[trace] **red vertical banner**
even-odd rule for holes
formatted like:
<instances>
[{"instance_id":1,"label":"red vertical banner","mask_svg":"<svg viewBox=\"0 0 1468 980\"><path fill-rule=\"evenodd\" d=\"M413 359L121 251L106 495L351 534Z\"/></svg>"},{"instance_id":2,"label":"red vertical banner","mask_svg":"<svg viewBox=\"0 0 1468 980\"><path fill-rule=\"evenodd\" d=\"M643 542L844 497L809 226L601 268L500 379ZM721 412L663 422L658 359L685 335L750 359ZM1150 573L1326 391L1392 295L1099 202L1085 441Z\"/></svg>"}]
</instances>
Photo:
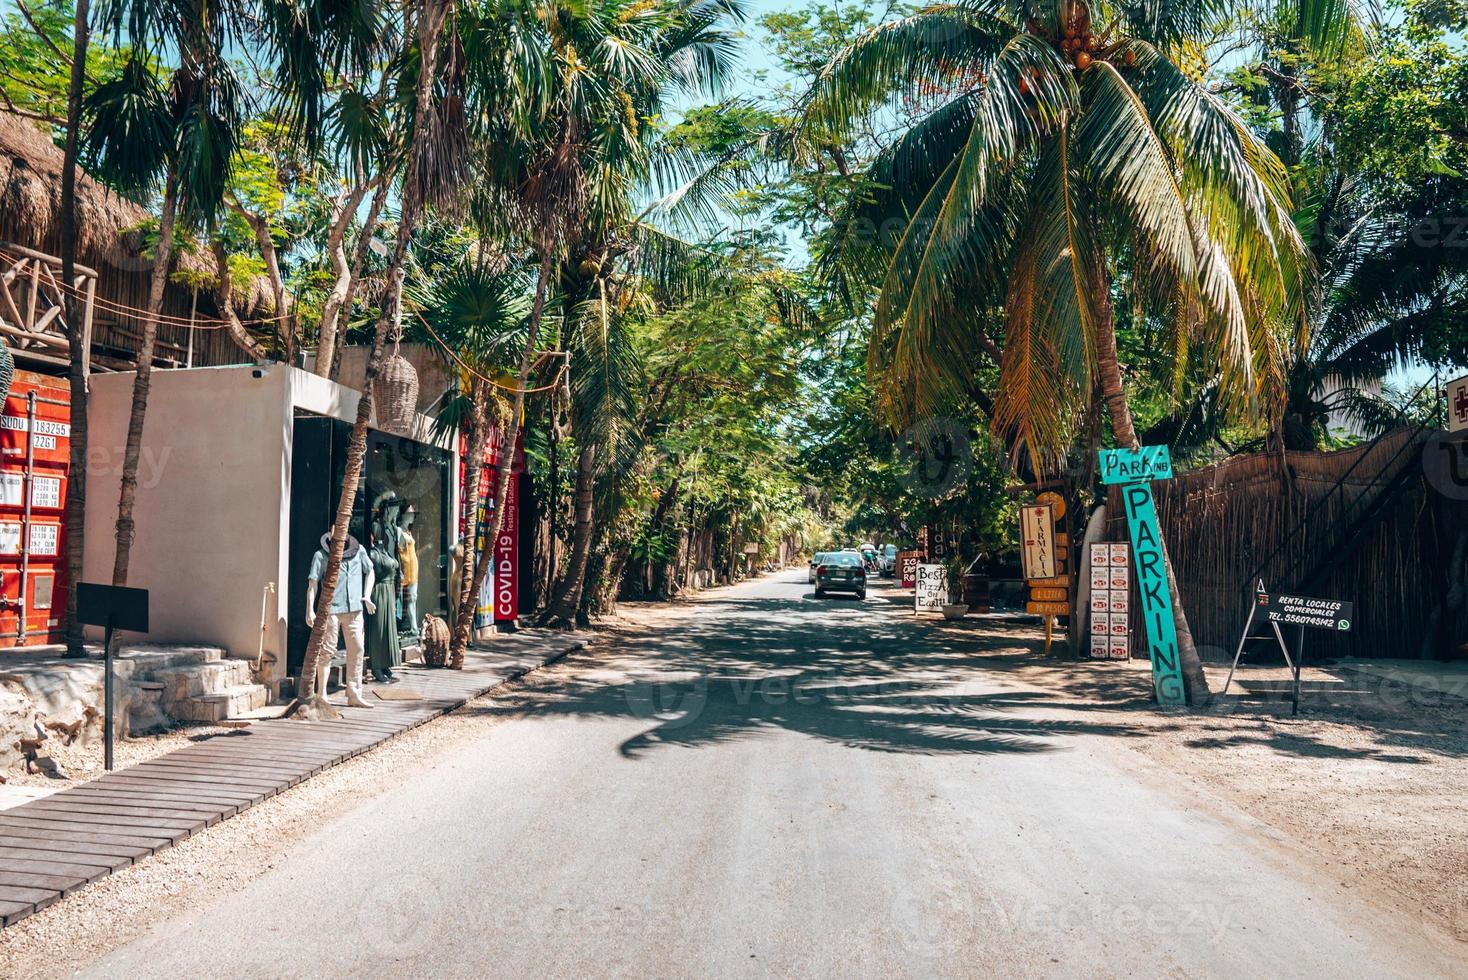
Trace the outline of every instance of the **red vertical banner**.
<instances>
[{"instance_id":1,"label":"red vertical banner","mask_svg":"<svg viewBox=\"0 0 1468 980\"><path fill-rule=\"evenodd\" d=\"M495 541L492 575L494 584L493 595L494 619L496 623L512 622L518 618L519 608L518 584L519 580L519 504L518 473L512 473L506 493L500 532Z\"/></svg>"},{"instance_id":2,"label":"red vertical banner","mask_svg":"<svg viewBox=\"0 0 1468 980\"><path fill-rule=\"evenodd\" d=\"M494 468L498 462L501 449L499 431L492 431L486 442L480 462L482 468L479 500L472 506L467 499L467 465L471 464L467 444L461 435L461 502L460 534L466 534L472 514L476 518L475 553L492 549L490 573L486 576L476 607L475 626L485 626L494 623L514 622L519 616L519 515L518 478L525 468L522 433L518 439L505 501L505 512L500 532L493 543L486 539L497 503L492 498L495 480Z\"/></svg>"}]
</instances>

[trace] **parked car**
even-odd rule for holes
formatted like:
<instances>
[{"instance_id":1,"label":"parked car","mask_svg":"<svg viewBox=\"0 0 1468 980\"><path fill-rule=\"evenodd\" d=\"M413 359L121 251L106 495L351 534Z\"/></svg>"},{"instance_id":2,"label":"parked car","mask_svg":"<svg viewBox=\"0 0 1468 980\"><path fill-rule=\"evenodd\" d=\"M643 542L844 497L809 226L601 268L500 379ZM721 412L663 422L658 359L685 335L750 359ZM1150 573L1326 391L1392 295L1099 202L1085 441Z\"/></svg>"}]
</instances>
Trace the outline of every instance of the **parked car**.
<instances>
[{"instance_id":1,"label":"parked car","mask_svg":"<svg viewBox=\"0 0 1468 980\"><path fill-rule=\"evenodd\" d=\"M867 590L867 575L860 553L842 551L825 555L824 560L816 567L815 596L821 599L831 592L853 592L859 599L865 599Z\"/></svg>"},{"instance_id":2,"label":"parked car","mask_svg":"<svg viewBox=\"0 0 1468 980\"><path fill-rule=\"evenodd\" d=\"M812 555L809 565L808 583L815 584L817 579L816 572L818 566L825 558L828 553L824 552L817 552Z\"/></svg>"},{"instance_id":3,"label":"parked car","mask_svg":"<svg viewBox=\"0 0 1468 980\"><path fill-rule=\"evenodd\" d=\"M878 562L878 574L885 578L895 577L897 562L897 549L895 545L889 544L883 546L879 553Z\"/></svg>"}]
</instances>

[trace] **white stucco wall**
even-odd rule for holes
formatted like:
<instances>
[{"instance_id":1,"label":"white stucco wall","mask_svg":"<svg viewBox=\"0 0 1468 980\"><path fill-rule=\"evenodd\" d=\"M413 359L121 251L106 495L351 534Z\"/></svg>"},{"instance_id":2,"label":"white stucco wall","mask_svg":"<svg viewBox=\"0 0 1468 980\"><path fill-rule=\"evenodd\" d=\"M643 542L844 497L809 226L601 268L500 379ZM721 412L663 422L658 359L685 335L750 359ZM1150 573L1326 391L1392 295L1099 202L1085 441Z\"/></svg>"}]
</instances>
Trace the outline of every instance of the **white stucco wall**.
<instances>
[{"instance_id":1,"label":"white stucco wall","mask_svg":"<svg viewBox=\"0 0 1468 980\"><path fill-rule=\"evenodd\" d=\"M127 584L150 590L150 640L215 644L238 656L254 656L259 642L261 599L265 583L276 582L278 591L268 604L265 647L283 663L285 646L282 596L285 592L292 397L301 372L279 365L154 371L143 440L135 512L136 532ZM89 457L86 516L85 580L110 583L115 553L115 530L120 476L133 384L131 372L93 375L89 413Z\"/></svg>"},{"instance_id":2,"label":"white stucco wall","mask_svg":"<svg viewBox=\"0 0 1468 980\"><path fill-rule=\"evenodd\" d=\"M130 560L129 585L150 590L150 641L221 645L233 655L254 658L259 643L262 594L267 582L277 584L266 605L265 652L275 655L274 679L284 678L286 653L285 597L290 593L289 532L293 418L295 409L353 422L361 396L355 390L295 368L270 364L154 371L143 440L135 510L136 536ZM132 372L92 375L84 581L111 582L120 476L134 376ZM450 526L457 529L457 453L451 471ZM413 435L427 442L431 422L420 414ZM453 439L443 438L438 445L454 452Z\"/></svg>"}]
</instances>

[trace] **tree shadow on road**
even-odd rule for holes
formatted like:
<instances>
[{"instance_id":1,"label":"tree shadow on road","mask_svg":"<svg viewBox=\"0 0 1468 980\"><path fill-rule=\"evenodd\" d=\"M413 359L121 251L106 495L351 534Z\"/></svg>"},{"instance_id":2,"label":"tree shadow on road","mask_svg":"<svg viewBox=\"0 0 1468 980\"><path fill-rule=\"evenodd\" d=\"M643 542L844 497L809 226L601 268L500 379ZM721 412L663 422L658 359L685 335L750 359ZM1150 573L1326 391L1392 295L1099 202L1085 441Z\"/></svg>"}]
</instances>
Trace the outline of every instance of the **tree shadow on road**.
<instances>
[{"instance_id":1,"label":"tree shadow on road","mask_svg":"<svg viewBox=\"0 0 1468 980\"><path fill-rule=\"evenodd\" d=\"M663 627L620 636L589 654L600 665L568 682L522 690L515 698L473 709L487 713L638 718L648 723L644 730L620 744L622 755L633 759L661 746L701 746L788 731L867 751L924 754L1035 754L1060 749L1066 737L1091 734L1130 736L1142 733L1125 722L1055 717L1050 697L1037 691L995 689L1002 657L1030 651L1035 639L1014 626L979 637L967 632L913 629L912 623L887 615L872 616L868 605L854 600L822 603L816 619L809 599L723 598L698 603L689 617Z\"/></svg>"}]
</instances>

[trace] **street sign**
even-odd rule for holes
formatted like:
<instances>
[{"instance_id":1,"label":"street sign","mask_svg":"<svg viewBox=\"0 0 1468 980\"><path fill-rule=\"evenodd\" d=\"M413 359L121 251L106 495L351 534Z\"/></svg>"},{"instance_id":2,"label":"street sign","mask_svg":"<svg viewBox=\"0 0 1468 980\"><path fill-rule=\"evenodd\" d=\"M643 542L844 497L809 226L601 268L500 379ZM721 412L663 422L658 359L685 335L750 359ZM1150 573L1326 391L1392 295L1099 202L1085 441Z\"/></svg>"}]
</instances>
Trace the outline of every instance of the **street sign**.
<instances>
[{"instance_id":1,"label":"street sign","mask_svg":"<svg viewBox=\"0 0 1468 980\"><path fill-rule=\"evenodd\" d=\"M941 612L943 606L948 604L946 572L944 565L919 563L916 567L915 594L915 612L919 613L925 611Z\"/></svg>"},{"instance_id":2,"label":"street sign","mask_svg":"<svg viewBox=\"0 0 1468 980\"><path fill-rule=\"evenodd\" d=\"M1025 606L1028 614L1047 616L1070 616L1070 606L1068 602L1062 601L1028 601Z\"/></svg>"},{"instance_id":3,"label":"street sign","mask_svg":"<svg viewBox=\"0 0 1468 980\"><path fill-rule=\"evenodd\" d=\"M1170 454L1166 446L1151 446L1133 450L1100 450L1099 455L1103 483L1123 485L1120 491L1127 520L1141 598L1141 621L1146 624L1156 699L1160 705L1183 706L1186 700L1163 543L1149 481L1172 478ZM1112 586L1118 590L1130 586L1126 577L1117 573L1126 566L1109 568Z\"/></svg>"},{"instance_id":4,"label":"street sign","mask_svg":"<svg viewBox=\"0 0 1468 980\"><path fill-rule=\"evenodd\" d=\"M1352 624L1353 607L1351 602L1269 593L1263 581L1256 582L1254 600L1251 604L1222 693L1227 693L1247 642L1252 639L1265 639L1250 632L1255 620L1262 612L1292 674L1292 714L1297 714L1301 690L1301 675L1304 653L1304 632L1306 628L1348 631ZM1296 626L1296 648L1293 658L1280 624Z\"/></svg>"},{"instance_id":5,"label":"street sign","mask_svg":"<svg viewBox=\"0 0 1468 980\"><path fill-rule=\"evenodd\" d=\"M1048 503L1020 507L1021 529L1021 563L1024 577L1029 580L1050 578L1057 574L1055 541L1054 510Z\"/></svg>"},{"instance_id":6,"label":"street sign","mask_svg":"<svg viewBox=\"0 0 1468 980\"><path fill-rule=\"evenodd\" d=\"M1265 613L1267 621L1284 625L1291 625L1342 632L1352 629L1353 604L1349 601L1331 600L1280 594L1268 594L1263 591L1256 593L1256 603Z\"/></svg>"},{"instance_id":7,"label":"street sign","mask_svg":"<svg viewBox=\"0 0 1468 980\"><path fill-rule=\"evenodd\" d=\"M1126 484L1171 479L1173 474L1168 446L1143 446L1139 450L1121 449L1099 451L1101 481L1105 484Z\"/></svg>"},{"instance_id":8,"label":"street sign","mask_svg":"<svg viewBox=\"0 0 1468 980\"><path fill-rule=\"evenodd\" d=\"M1447 428L1448 432L1468 431L1468 375L1449 382L1446 388Z\"/></svg>"},{"instance_id":9,"label":"street sign","mask_svg":"<svg viewBox=\"0 0 1468 980\"><path fill-rule=\"evenodd\" d=\"M76 616L81 624L104 627L104 768L110 772L114 767L114 699L113 638L115 629L146 633L149 628L149 594L147 590L92 583L79 582L76 587Z\"/></svg>"},{"instance_id":10,"label":"street sign","mask_svg":"<svg viewBox=\"0 0 1468 980\"><path fill-rule=\"evenodd\" d=\"M113 630L123 630L145 633L149 630L148 590L82 582L77 584L76 599L78 621L86 625L98 626Z\"/></svg>"}]
</instances>

